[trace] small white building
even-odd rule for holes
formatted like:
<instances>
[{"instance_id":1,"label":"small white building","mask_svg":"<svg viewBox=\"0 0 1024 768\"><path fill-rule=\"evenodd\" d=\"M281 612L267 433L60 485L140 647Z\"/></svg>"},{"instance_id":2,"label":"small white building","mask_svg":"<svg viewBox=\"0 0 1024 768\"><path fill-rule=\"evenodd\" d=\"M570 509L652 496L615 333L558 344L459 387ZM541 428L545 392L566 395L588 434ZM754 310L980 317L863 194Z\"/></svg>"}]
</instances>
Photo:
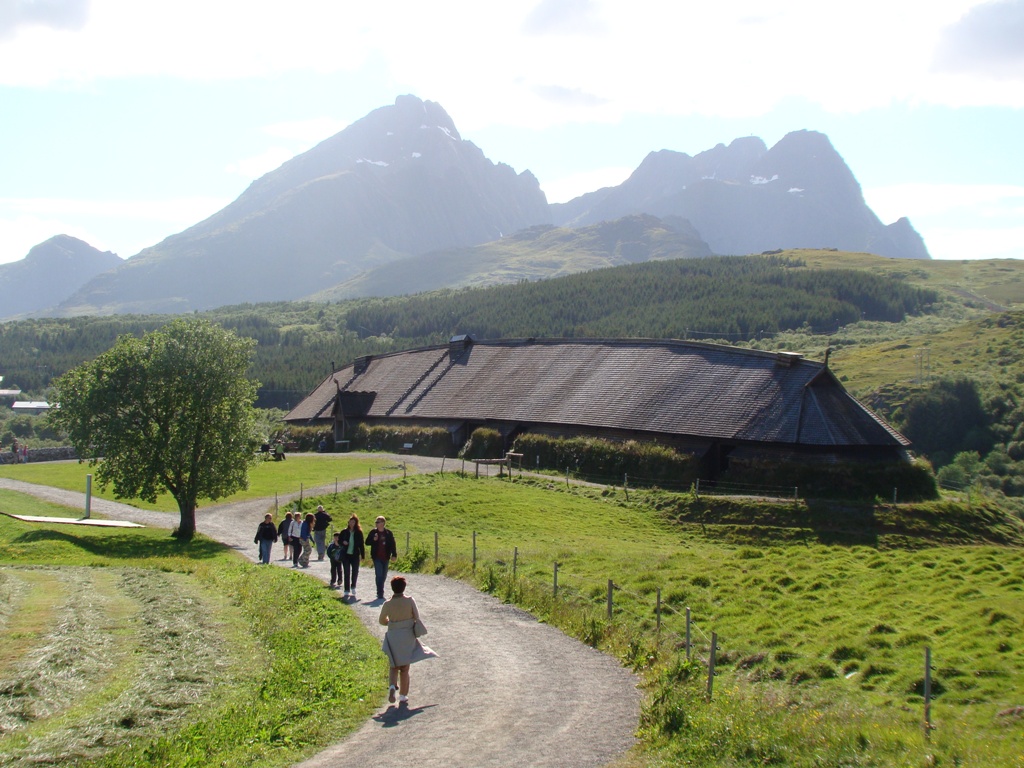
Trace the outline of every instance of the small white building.
<instances>
[{"instance_id":1,"label":"small white building","mask_svg":"<svg viewBox=\"0 0 1024 768\"><path fill-rule=\"evenodd\" d=\"M19 401L12 404L12 410L23 413L31 412L37 414L45 412L49 410L53 407L47 401Z\"/></svg>"}]
</instances>

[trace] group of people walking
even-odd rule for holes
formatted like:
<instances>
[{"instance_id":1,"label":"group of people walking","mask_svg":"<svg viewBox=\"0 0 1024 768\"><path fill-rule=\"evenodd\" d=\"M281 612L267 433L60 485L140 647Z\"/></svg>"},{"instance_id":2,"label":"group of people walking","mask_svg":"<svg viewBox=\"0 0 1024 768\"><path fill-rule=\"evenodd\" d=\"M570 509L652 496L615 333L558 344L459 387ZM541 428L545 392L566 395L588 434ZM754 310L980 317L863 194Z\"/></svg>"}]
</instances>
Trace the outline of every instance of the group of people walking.
<instances>
[{"instance_id":1,"label":"group of people walking","mask_svg":"<svg viewBox=\"0 0 1024 768\"><path fill-rule=\"evenodd\" d=\"M294 568L308 568L314 545L320 562L326 558L330 561L330 588L344 590L344 598L355 598L360 565L369 550L375 573L376 598L384 601L384 590L390 563L397 558L396 541L383 516L378 516L371 531L364 536L358 516L352 513L345 528L332 534L332 542L326 545L326 533L333 518L319 505L315 514L287 513L280 525L275 525L271 514L266 514L263 522L259 524L254 541L259 544L260 564L270 564L273 544L279 540L283 541L285 561L291 557ZM408 703L410 665L414 662L437 656L432 650L420 642L419 638L427 634L414 599L406 594L407 582L403 576L391 578L392 597L383 603L378 619L379 623L388 627L381 648L388 657L390 666L388 701L401 705Z\"/></svg>"},{"instance_id":2,"label":"group of people walking","mask_svg":"<svg viewBox=\"0 0 1024 768\"><path fill-rule=\"evenodd\" d=\"M386 520L382 515L376 518L373 530L364 536L358 516L354 514L349 517L345 528L333 534L331 543L327 544L327 532L333 519L320 504L315 513L305 514L288 512L281 523L275 527L272 515L267 514L257 530L254 542L260 546L260 563L269 564L273 544L280 540L285 551L282 560L292 559L292 568L308 568L314 546L318 561L329 560L331 569L330 588L345 590L343 596L355 598L360 566L369 552L375 571L376 598L382 601L390 563L398 557L395 536L386 526Z\"/></svg>"}]
</instances>

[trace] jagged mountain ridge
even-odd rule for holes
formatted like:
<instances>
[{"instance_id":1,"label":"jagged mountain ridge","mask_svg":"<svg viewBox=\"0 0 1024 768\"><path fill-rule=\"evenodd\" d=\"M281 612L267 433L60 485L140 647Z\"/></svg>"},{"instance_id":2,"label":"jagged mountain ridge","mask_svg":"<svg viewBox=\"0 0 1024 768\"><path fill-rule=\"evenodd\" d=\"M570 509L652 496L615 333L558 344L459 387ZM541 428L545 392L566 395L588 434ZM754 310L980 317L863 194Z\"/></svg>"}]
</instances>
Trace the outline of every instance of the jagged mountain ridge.
<instances>
[{"instance_id":1,"label":"jagged mountain ridge","mask_svg":"<svg viewBox=\"0 0 1024 768\"><path fill-rule=\"evenodd\" d=\"M738 138L726 146L722 144L694 156L668 150L650 153L626 181L551 207L555 225L579 226L643 212L659 217L678 216L689 220L717 254L744 254L779 248L830 248L904 258L930 258L923 241L905 217L886 227L867 206L855 176L824 134L805 130L791 132L770 149L757 137Z\"/></svg>"},{"instance_id":2,"label":"jagged mountain ridge","mask_svg":"<svg viewBox=\"0 0 1024 768\"><path fill-rule=\"evenodd\" d=\"M208 219L139 253L121 268L89 284L59 307L59 313L106 312L183 312L235 303L293 299L323 289L385 262L442 248L474 245L523 228L551 221L546 199L534 175L490 162L479 148L461 138L450 117L439 105L403 95L392 106L382 107L254 182L238 199Z\"/></svg>"},{"instance_id":3,"label":"jagged mountain ridge","mask_svg":"<svg viewBox=\"0 0 1024 768\"><path fill-rule=\"evenodd\" d=\"M535 176L488 160L477 146L462 139L450 116L438 104L403 95L252 183L239 198L209 218L145 250L111 272L96 277L52 312L58 314L185 312L237 303L288 300L310 296L393 295L437 287L505 282L521 268L527 272L519 279L536 279L586 265L593 252L534 268L528 262L543 262L545 253L528 254L520 247L517 265L500 264L501 237L534 226L586 227L642 214L668 222L685 220L695 242L679 248L678 256L702 255L703 246L718 254L739 254L786 248L832 248L914 258L929 258L924 243L905 218L885 227L866 205L854 175L823 133L794 131L769 150L760 138L746 137L693 156L668 150L651 153L624 184L589 193L567 203L548 206ZM535 245L551 257L551 246L539 238ZM494 249L472 250L482 243L498 243ZM655 248L647 258L668 258Z\"/></svg>"},{"instance_id":4,"label":"jagged mountain ridge","mask_svg":"<svg viewBox=\"0 0 1024 768\"><path fill-rule=\"evenodd\" d=\"M22 260L0 265L0 321L40 312L52 306L80 288L95 276L119 266L124 261L111 251L100 251L79 239L62 234L34 246Z\"/></svg>"},{"instance_id":5,"label":"jagged mountain ridge","mask_svg":"<svg viewBox=\"0 0 1024 768\"><path fill-rule=\"evenodd\" d=\"M308 297L312 300L326 301L375 296L394 296L447 288L477 287L553 278L568 274L638 262L680 258L699 258L711 255L711 250L687 221L676 218L660 219L642 214L574 229L537 225L498 240L466 248L446 249L400 260L371 270L331 288Z\"/></svg>"}]
</instances>

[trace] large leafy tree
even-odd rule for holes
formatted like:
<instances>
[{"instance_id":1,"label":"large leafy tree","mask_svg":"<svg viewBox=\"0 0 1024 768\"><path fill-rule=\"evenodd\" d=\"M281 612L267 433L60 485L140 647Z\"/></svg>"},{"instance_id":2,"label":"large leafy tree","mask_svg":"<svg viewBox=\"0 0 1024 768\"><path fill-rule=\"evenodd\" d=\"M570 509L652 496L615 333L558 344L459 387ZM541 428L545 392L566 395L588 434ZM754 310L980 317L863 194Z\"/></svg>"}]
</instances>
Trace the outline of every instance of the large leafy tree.
<instances>
[{"instance_id":1,"label":"large leafy tree","mask_svg":"<svg viewBox=\"0 0 1024 768\"><path fill-rule=\"evenodd\" d=\"M254 401L258 384L246 378L256 342L203 320L177 320L140 338L121 336L110 350L66 373L54 383L59 407L50 414L55 427L66 434L81 456L97 467L96 476L101 487L112 484L117 498L139 498L152 502L164 489L175 498L181 515L177 536L188 541L195 533L195 511L198 498L218 499L246 487L256 448Z\"/></svg>"}]
</instances>

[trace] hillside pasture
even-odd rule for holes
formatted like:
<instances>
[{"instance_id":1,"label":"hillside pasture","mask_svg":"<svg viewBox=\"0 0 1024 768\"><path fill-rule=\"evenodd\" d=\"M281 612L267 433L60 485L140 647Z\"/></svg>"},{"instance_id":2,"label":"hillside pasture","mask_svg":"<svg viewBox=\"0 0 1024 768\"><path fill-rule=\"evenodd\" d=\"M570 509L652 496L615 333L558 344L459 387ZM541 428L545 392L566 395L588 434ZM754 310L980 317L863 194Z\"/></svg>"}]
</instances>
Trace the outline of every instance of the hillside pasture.
<instances>
[{"instance_id":1,"label":"hillside pasture","mask_svg":"<svg viewBox=\"0 0 1024 768\"><path fill-rule=\"evenodd\" d=\"M384 513L398 538L399 569L435 571L461 577L610 653L647 676L640 745L621 765L790 766L1022 765L1024 710L1024 538L1019 521L990 504L952 502L858 508L701 500L692 494L568 486L560 480L472 478L451 473L391 479L323 498L365 520ZM69 705L59 690L1 716L14 725L0 736L0 752L27 761L36 747L84 757L100 743L114 750L86 765L208 765L211 753L226 765L281 765L324 737L322 710L308 705L325 697L356 721L367 716L361 684L300 676L298 697L281 703L269 692L304 654L327 660L338 643L358 680L377 682L383 673L375 646L367 650L334 601L316 602L325 590L291 572L245 565L202 537L185 549L163 532L48 529L0 517L0 648L0 674L12 690L26 690L19 669L49 655L74 596L96 593L69 627L110 626L109 655L132 663L90 666L70 676L82 693ZM184 610L200 644L214 649L216 663L170 674L187 682L194 705L184 710L169 689L167 705L113 717L120 691L137 690L152 658L136 650L137 622L167 594L186 596L163 610ZM931 648L933 696L929 737L924 730L924 648ZM279 608L282 593L310 603L309 612L294 621ZM707 659L712 632L718 640L714 694L707 702ZM0 495L0 510L41 508L8 491ZM170 643L184 643L169 617L158 617ZM692 662L684 647L686 609L692 613ZM297 710L314 725L301 731L288 712ZM613 618L606 617L608 580L613 582ZM553 597L554 563L558 562L558 598Z\"/></svg>"},{"instance_id":2,"label":"hillside pasture","mask_svg":"<svg viewBox=\"0 0 1024 768\"><path fill-rule=\"evenodd\" d=\"M28 524L0 515L0 692L0 766L56 765L103 766L280 766L292 764L362 724L373 710L386 669L376 643L366 635L355 616L314 581L285 570L249 565L221 545L199 536L186 547L154 528L125 530ZM75 511L8 491L0 491L0 511L68 517Z\"/></svg>"},{"instance_id":3,"label":"hillside pasture","mask_svg":"<svg viewBox=\"0 0 1024 768\"><path fill-rule=\"evenodd\" d=\"M346 494L347 503L365 520L384 513L397 533L404 566L461 575L651 673L648 738L636 765L929 765L1017 765L1024 723L1011 712L1024 703L1024 556L1020 522L991 507L908 505L878 511L878 527L842 520L843 509L832 510L832 526L808 526L800 513L787 525L785 505L775 507L774 521L738 502L718 523L713 515L691 523L677 513L687 501L659 492L630 491L566 489L564 484L463 479L447 475L412 478ZM712 631L719 639L714 699L704 702L705 674L679 673L687 607L692 611L695 656L706 656ZM933 669L932 740L923 739L924 647L931 648ZM914 536L929 516L938 527L960 518L939 540ZM608 579L614 581L612 622L605 616ZM1010 546L977 544L991 529ZM554 562L558 563L559 601L552 600ZM656 630L658 590L663 604L660 639ZM916 522L900 527L901 511ZM471 565L475 530L478 562ZM434 560L434 533L438 536L439 560Z\"/></svg>"}]
</instances>

